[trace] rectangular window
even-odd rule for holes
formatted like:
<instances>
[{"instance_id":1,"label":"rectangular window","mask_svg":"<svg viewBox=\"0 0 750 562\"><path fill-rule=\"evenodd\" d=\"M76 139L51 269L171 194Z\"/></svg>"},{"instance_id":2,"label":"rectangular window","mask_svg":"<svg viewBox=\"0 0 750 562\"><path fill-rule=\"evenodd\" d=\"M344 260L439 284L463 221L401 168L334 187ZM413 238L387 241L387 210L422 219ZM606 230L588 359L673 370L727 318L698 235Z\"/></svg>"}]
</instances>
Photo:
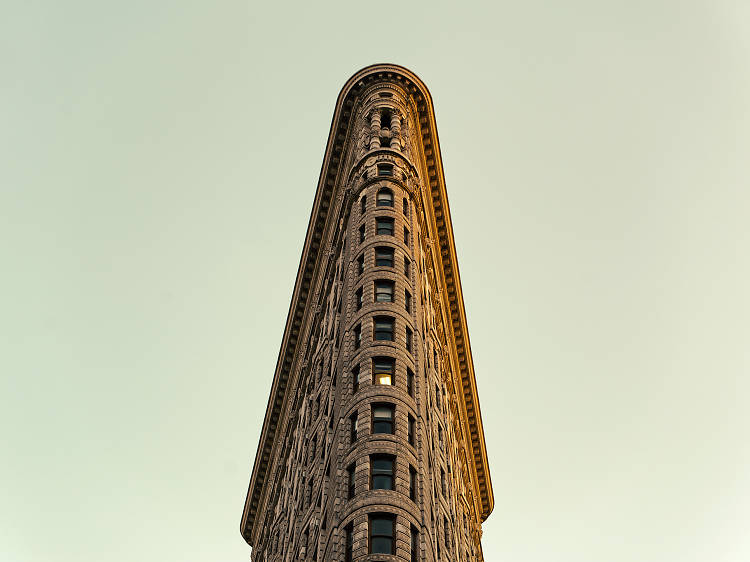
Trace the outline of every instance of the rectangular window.
<instances>
[{"instance_id":1,"label":"rectangular window","mask_svg":"<svg viewBox=\"0 0 750 562\"><path fill-rule=\"evenodd\" d=\"M363 288L359 288L355 293L356 310L360 310L362 308L363 302Z\"/></svg>"},{"instance_id":2,"label":"rectangular window","mask_svg":"<svg viewBox=\"0 0 750 562\"><path fill-rule=\"evenodd\" d=\"M408 277L409 277L410 273L410 261L408 257L404 256L404 275Z\"/></svg>"},{"instance_id":3,"label":"rectangular window","mask_svg":"<svg viewBox=\"0 0 750 562\"><path fill-rule=\"evenodd\" d=\"M403 214L407 216L408 218L409 212L409 207L408 198L403 198Z\"/></svg>"},{"instance_id":4,"label":"rectangular window","mask_svg":"<svg viewBox=\"0 0 750 562\"><path fill-rule=\"evenodd\" d=\"M362 224L359 229L359 242L362 243L365 241L366 229L365 224Z\"/></svg>"},{"instance_id":5,"label":"rectangular window","mask_svg":"<svg viewBox=\"0 0 750 562\"><path fill-rule=\"evenodd\" d=\"M361 207L361 214L364 215L366 211L366 197L367 196L363 195L360 201Z\"/></svg>"},{"instance_id":6,"label":"rectangular window","mask_svg":"<svg viewBox=\"0 0 750 562\"><path fill-rule=\"evenodd\" d=\"M385 404L375 404L372 408L372 434L394 434L394 417L395 417L393 405Z\"/></svg>"},{"instance_id":7,"label":"rectangular window","mask_svg":"<svg viewBox=\"0 0 750 562\"><path fill-rule=\"evenodd\" d=\"M374 328L374 335L373 339L377 341L394 341L394 325L395 321L394 318L382 316L378 316L373 318Z\"/></svg>"},{"instance_id":8,"label":"rectangular window","mask_svg":"<svg viewBox=\"0 0 750 562\"><path fill-rule=\"evenodd\" d=\"M376 234L381 235L394 236L394 222L393 218L385 217L377 217L376 220Z\"/></svg>"},{"instance_id":9,"label":"rectangular window","mask_svg":"<svg viewBox=\"0 0 750 562\"><path fill-rule=\"evenodd\" d=\"M379 489L394 490L394 457L387 455L371 455L370 459L371 473L371 484L370 488L373 490Z\"/></svg>"},{"instance_id":10,"label":"rectangular window","mask_svg":"<svg viewBox=\"0 0 750 562\"><path fill-rule=\"evenodd\" d=\"M405 308L407 312L411 312L411 295L409 291L405 289L404 302Z\"/></svg>"},{"instance_id":11,"label":"rectangular window","mask_svg":"<svg viewBox=\"0 0 750 562\"><path fill-rule=\"evenodd\" d=\"M412 331L410 328L406 327L406 332L405 330L406 338L406 347L407 351L412 352Z\"/></svg>"},{"instance_id":12,"label":"rectangular window","mask_svg":"<svg viewBox=\"0 0 750 562\"><path fill-rule=\"evenodd\" d=\"M361 339L362 341L361 332L361 324L358 324L354 329L354 347L355 349L359 349L361 345Z\"/></svg>"},{"instance_id":13,"label":"rectangular window","mask_svg":"<svg viewBox=\"0 0 750 562\"><path fill-rule=\"evenodd\" d=\"M409 231L406 226L405 228L404 226L404 240L405 244L409 245Z\"/></svg>"},{"instance_id":14,"label":"rectangular window","mask_svg":"<svg viewBox=\"0 0 750 562\"><path fill-rule=\"evenodd\" d=\"M384 188L379 190L376 197L376 206L380 207L383 206L392 207L394 206L393 197L393 193L388 189Z\"/></svg>"},{"instance_id":15,"label":"rectangular window","mask_svg":"<svg viewBox=\"0 0 750 562\"><path fill-rule=\"evenodd\" d=\"M414 397L414 385L415 377L413 371L407 367L407 392L409 396Z\"/></svg>"},{"instance_id":16,"label":"rectangular window","mask_svg":"<svg viewBox=\"0 0 750 562\"><path fill-rule=\"evenodd\" d=\"M394 379L395 371L395 362L393 358L385 357L375 357L372 362L373 368L373 384L390 385L394 385L395 383Z\"/></svg>"},{"instance_id":17,"label":"rectangular window","mask_svg":"<svg viewBox=\"0 0 750 562\"><path fill-rule=\"evenodd\" d=\"M374 554L395 554L395 520L393 515L387 514L372 514L369 518L369 553Z\"/></svg>"},{"instance_id":18,"label":"rectangular window","mask_svg":"<svg viewBox=\"0 0 750 562\"><path fill-rule=\"evenodd\" d=\"M358 275L362 275L364 272L364 253L357 258L358 267L357 269L358 271Z\"/></svg>"},{"instance_id":19,"label":"rectangular window","mask_svg":"<svg viewBox=\"0 0 750 562\"><path fill-rule=\"evenodd\" d=\"M410 445L414 446L415 444L416 422L415 418L410 415L408 417L408 441Z\"/></svg>"},{"instance_id":20,"label":"rectangular window","mask_svg":"<svg viewBox=\"0 0 750 562\"><path fill-rule=\"evenodd\" d=\"M417 487L417 475L416 470L411 465L409 468L409 496L411 500L416 501Z\"/></svg>"},{"instance_id":21,"label":"rectangular window","mask_svg":"<svg viewBox=\"0 0 750 562\"><path fill-rule=\"evenodd\" d=\"M377 172L378 176L393 177L393 164L377 164Z\"/></svg>"},{"instance_id":22,"label":"rectangular window","mask_svg":"<svg viewBox=\"0 0 750 562\"><path fill-rule=\"evenodd\" d=\"M353 526L350 522L345 528L345 562L352 562L353 558Z\"/></svg>"},{"instance_id":23,"label":"rectangular window","mask_svg":"<svg viewBox=\"0 0 750 562\"><path fill-rule=\"evenodd\" d=\"M348 499L352 499L355 495L355 463L350 464L347 469L348 493Z\"/></svg>"},{"instance_id":24,"label":"rectangular window","mask_svg":"<svg viewBox=\"0 0 750 562\"><path fill-rule=\"evenodd\" d=\"M394 281L377 280L374 285L375 289L375 302L394 302Z\"/></svg>"},{"instance_id":25,"label":"rectangular window","mask_svg":"<svg viewBox=\"0 0 750 562\"><path fill-rule=\"evenodd\" d=\"M419 558L418 556L419 542L419 533L417 528L412 525L410 529L410 534L411 538L410 542L411 552L410 562L418 562ZM468 561L468 554L466 558Z\"/></svg>"},{"instance_id":26,"label":"rectangular window","mask_svg":"<svg viewBox=\"0 0 750 562\"><path fill-rule=\"evenodd\" d=\"M441 400L440 391L438 386L436 383L435 388L435 396L436 406L439 410L441 407Z\"/></svg>"},{"instance_id":27,"label":"rectangular window","mask_svg":"<svg viewBox=\"0 0 750 562\"><path fill-rule=\"evenodd\" d=\"M448 497L447 496L446 475L444 469L441 468L441 487L442 493L444 497Z\"/></svg>"},{"instance_id":28,"label":"rectangular window","mask_svg":"<svg viewBox=\"0 0 750 562\"><path fill-rule=\"evenodd\" d=\"M350 440L352 444L357 441L358 431L358 416L357 411L350 416Z\"/></svg>"},{"instance_id":29,"label":"rectangular window","mask_svg":"<svg viewBox=\"0 0 750 562\"><path fill-rule=\"evenodd\" d=\"M352 383L353 393L358 392L360 383L360 366L356 365L352 370Z\"/></svg>"},{"instance_id":30,"label":"rectangular window","mask_svg":"<svg viewBox=\"0 0 750 562\"><path fill-rule=\"evenodd\" d=\"M386 247L377 247L375 250L375 266L394 267L394 249Z\"/></svg>"}]
</instances>

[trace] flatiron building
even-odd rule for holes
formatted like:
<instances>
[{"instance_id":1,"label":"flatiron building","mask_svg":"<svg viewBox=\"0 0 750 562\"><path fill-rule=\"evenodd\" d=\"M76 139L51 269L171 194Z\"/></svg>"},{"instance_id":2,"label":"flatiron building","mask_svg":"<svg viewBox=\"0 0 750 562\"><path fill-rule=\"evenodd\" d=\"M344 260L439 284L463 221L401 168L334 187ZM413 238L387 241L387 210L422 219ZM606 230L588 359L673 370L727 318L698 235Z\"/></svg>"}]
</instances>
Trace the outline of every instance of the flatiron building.
<instances>
[{"instance_id":1,"label":"flatiron building","mask_svg":"<svg viewBox=\"0 0 750 562\"><path fill-rule=\"evenodd\" d=\"M481 524L490 514L494 503L450 215L431 95L422 81L407 68L380 63L363 69L350 78L338 96L241 522L241 534L252 548L252 561L482 561Z\"/></svg>"}]
</instances>

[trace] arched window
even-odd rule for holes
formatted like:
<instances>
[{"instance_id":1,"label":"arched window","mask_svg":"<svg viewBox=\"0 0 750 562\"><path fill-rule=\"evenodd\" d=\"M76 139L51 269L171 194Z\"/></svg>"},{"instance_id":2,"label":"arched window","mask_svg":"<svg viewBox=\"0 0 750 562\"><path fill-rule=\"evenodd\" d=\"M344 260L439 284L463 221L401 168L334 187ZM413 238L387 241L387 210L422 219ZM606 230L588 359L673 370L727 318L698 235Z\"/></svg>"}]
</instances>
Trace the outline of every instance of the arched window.
<instances>
[{"instance_id":1,"label":"arched window","mask_svg":"<svg viewBox=\"0 0 750 562\"><path fill-rule=\"evenodd\" d=\"M377 201L376 206L385 206L394 207L394 201L393 192L388 189L384 188L379 190L377 194Z\"/></svg>"}]
</instances>

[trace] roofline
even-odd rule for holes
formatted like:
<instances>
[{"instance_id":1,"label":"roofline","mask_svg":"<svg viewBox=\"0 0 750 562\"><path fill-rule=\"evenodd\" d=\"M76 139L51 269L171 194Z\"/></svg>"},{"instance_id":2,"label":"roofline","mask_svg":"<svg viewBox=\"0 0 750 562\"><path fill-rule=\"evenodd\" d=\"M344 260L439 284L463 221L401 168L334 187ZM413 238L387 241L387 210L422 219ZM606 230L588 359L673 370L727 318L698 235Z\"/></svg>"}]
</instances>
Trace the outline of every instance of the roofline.
<instances>
[{"instance_id":1,"label":"roofline","mask_svg":"<svg viewBox=\"0 0 750 562\"><path fill-rule=\"evenodd\" d=\"M245 502L240 529L243 538L252 546L253 526L266 479L269 459L281 414L287 400L288 379L300 346L299 329L304 323L310 296L310 281L321 257L322 234L325 229L327 216L340 172L342 142L353 115L346 102L351 97L352 101L366 84L380 76L392 76L410 87L417 100L423 142L434 147L431 156L426 156L428 176L425 180L433 198L434 214L431 218L437 233L440 250L437 254L443 269L442 274L448 290L442 297L451 317L452 334L455 339L466 415L469 421L472 452L482 510L481 519L486 520L495 505L489 470L476 383L449 208L432 97L426 85L410 70L396 64L374 64L363 68L352 76L342 88L338 96L331 124L325 153L288 315L250 482ZM321 234L316 240L316 232Z\"/></svg>"}]
</instances>

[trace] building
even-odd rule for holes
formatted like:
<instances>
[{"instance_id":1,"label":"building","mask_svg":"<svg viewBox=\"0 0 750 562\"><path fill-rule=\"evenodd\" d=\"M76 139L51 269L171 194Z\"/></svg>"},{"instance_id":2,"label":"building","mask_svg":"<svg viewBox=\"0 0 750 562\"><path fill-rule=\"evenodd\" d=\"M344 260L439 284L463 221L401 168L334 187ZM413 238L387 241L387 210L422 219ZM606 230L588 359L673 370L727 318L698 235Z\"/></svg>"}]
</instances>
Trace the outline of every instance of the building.
<instances>
[{"instance_id":1,"label":"building","mask_svg":"<svg viewBox=\"0 0 750 562\"><path fill-rule=\"evenodd\" d=\"M401 66L381 64L364 68L347 81L338 98L241 523L241 534L252 547L252 561L482 561L481 524L493 510L493 496L433 107L429 91L417 76Z\"/></svg>"}]
</instances>

